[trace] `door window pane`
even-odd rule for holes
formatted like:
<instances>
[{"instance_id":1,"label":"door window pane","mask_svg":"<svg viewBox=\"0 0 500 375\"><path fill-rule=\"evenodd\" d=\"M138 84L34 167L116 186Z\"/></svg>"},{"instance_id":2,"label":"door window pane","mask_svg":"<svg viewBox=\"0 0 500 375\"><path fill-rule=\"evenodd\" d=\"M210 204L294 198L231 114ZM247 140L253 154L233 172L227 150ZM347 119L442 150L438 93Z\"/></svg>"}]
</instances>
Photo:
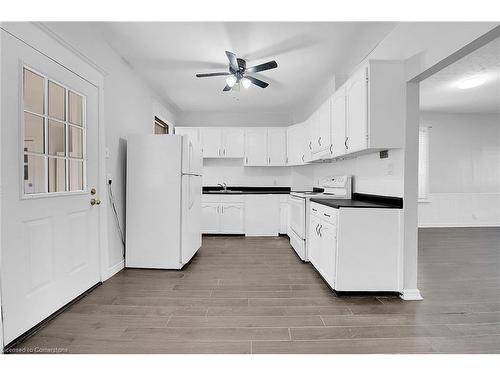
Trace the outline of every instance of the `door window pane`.
<instances>
[{"instance_id":1,"label":"door window pane","mask_svg":"<svg viewBox=\"0 0 500 375\"><path fill-rule=\"evenodd\" d=\"M81 158L83 157L83 140L82 133L83 133L82 129L69 125L68 128L68 141L69 155L70 157Z\"/></svg>"},{"instance_id":2,"label":"door window pane","mask_svg":"<svg viewBox=\"0 0 500 375\"><path fill-rule=\"evenodd\" d=\"M66 141L65 136L65 124L57 121L49 120L48 127L48 152L50 155L63 156L65 155L65 145Z\"/></svg>"},{"instance_id":3,"label":"door window pane","mask_svg":"<svg viewBox=\"0 0 500 375\"><path fill-rule=\"evenodd\" d=\"M49 192L60 192L65 191L66 179L66 175L65 158L54 158L48 157L48 186Z\"/></svg>"},{"instance_id":4,"label":"door window pane","mask_svg":"<svg viewBox=\"0 0 500 375\"><path fill-rule=\"evenodd\" d=\"M24 150L27 151L40 153L44 153L44 122L43 117L38 116L25 112L24 115Z\"/></svg>"},{"instance_id":5,"label":"door window pane","mask_svg":"<svg viewBox=\"0 0 500 375\"><path fill-rule=\"evenodd\" d=\"M86 187L86 178L85 141L86 133L85 102L86 98L53 81L49 78L33 72L28 68L23 68L23 115L24 121L23 138L19 141L24 152L22 156L22 172L24 184L24 191L26 195L41 193L45 194L72 191L84 191Z\"/></svg>"},{"instance_id":6,"label":"door window pane","mask_svg":"<svg viewBox=\"0 0 500 375\"><path fill-rule=\"evenodd\" d=\"M69 191L78 191L84 189L83 182L83 162L75 160L69 160Z\"/></svg>"},{"instance_id":7,"label":"door window pane","mask_svg":"<svg viewBox=\"0 0 500 375\"><path fill-rule=\"evenodd\" d=\"M68 98L68 110L69 112L68 117L68 121L74 124L81 126L83 122L82 119L83 110L82 109L83 101L81 96L73 92L69 91Z\"/></svg>"},{"instance_id":8,"label":"door window pane","mask_svg":"<svg viewBox=\"0 0 500 375\"><path fill-rule=\"evenodd\" d=\"M23 178L24 186L24 190L25 194L46 193L45 175L46 177L45 168L45 156L38 156L28 155L24 155L23 171L24 179Z\"/></svg>"},{"instance_id":9,"label":"door window pane","mask_svg":"<svg viewBox=\"0 0 500 375\"><path fill-rule=\"evenodd\" d=\"M49 116L61 120L65 121L65 102L66 90L61 86L53 82L49 81L48 86L48 102Z\"/></svg>"},{"instance_id":10,"label":"door window pane","mask_svg":"<svg viewBox=\"0 0 500 375\"><path fill-rule=\"evenodd\" d=\"M44 114L44 86L45 82L44 77L34 73L29 70L25 68L23 72L23 93L24 109L33 112L40 114Z\"/></svg>"}]
</instances>

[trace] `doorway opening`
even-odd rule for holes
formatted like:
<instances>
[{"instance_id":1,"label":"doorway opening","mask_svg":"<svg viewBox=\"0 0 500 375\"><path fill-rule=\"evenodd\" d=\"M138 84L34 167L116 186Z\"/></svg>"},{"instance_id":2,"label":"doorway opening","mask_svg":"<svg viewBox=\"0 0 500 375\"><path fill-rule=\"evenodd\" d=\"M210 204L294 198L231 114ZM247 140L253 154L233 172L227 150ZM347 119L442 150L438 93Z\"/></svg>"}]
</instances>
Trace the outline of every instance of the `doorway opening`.
<instances>
[{"instance_id":1,"label":"doorway opening","mask_svg":"<svg viewBox=\"0 0 500 375\"><path fill-rule=\"evenodd\" d=\"M485 312L487 302L500 301L498 285L500 274L500 36L487 40L442 69L420 81L419 163L418 183L418 277L420 289L425 298L449 305L448 310L452 312L463 313L469 303L478 312Z\"/></svg>"}]
</instances>

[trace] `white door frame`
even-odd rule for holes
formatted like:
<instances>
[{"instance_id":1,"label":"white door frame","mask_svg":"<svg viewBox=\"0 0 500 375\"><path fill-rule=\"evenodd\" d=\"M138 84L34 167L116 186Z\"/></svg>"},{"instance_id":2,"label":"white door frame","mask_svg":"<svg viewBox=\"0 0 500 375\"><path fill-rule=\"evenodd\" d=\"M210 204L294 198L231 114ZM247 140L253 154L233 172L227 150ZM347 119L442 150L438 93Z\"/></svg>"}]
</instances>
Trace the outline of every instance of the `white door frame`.
<instances>
[{"instance_id":1,"label":"white door frame","mask_svg":"<svg viewBox=\"0 0 500 375\"><path fill-rule=\"evenodd\" d=\"M0 22L0 33L7 33L56 62L93 85L98 89L98 190L103 198L99 212L99 232L98 236L100 260L100 280L104 281L111 276L108 263L108 236L107 215L108 205L106 181L105 148L104 103L104 77L107 73L87 57L53 33L41 23L18 23ZM0 348L4 349L3 334L3 314L0 323ZM0 154L0 213L1 211L2 184L1 175L1 152ZM1 231L0 229L0 270L2 266ZM2 89L0 85L0 99L2 96ZM0 307L2 299L0 288ZM2 46L0 37L0 51ZM0 214L0 228L2 224ZM0 143L2 133L0 131Z\"/></svg>"}]
</instances>

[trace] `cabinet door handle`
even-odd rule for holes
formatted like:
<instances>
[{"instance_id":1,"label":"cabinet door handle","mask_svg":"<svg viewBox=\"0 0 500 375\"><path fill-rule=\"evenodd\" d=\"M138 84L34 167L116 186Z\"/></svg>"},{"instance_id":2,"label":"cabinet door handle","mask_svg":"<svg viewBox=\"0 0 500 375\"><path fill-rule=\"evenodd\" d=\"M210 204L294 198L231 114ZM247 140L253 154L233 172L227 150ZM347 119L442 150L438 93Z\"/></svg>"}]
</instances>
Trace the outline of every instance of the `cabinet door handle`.
<instances>
[{"instance_id":1,"label":"cabinet door handle","mask_svg":"<svg viewBox=\"0 0 500 375\"><path fill-rule=\"evenodd\" d=\"M322 237L321 228L322 230L322 225L320 225L318 231L319 236Z\"/></svg>"},{"instance_id":2,"label":"cabinet door handle","mask_svg":"<svg viewBox=\"0 0 500 375\"><path fill-rule=\"evenodd\" d=\"M317 224L316 228L316 232L319 236L319 230L318 232L319 228L319 225L321 224Z\"/></svg>"},{"instance_id":3,"label":"cabinet door handle","mask_svg":"<svg viewBox=\"0 0 500 375\"><path fill-rule=\"evenodd\" d=\"M318 139L318 143L320 147L321 145L321 135Z\"/></svg>"},{"instance_id":4,"label":"cabinet door handle","mask_svg":"<svg viewBox=\"0 0 500 375\"><path fill-rule=\"evenodd\" d=\"M331 215L324 213L324 216L329 217L331 217Z\"/></svg>"},{"instance_id":5,"label":"cabinet door handle","mask_svg":"<svg viewBox=\"0 0 500 375\"><path fill-rule=\"evenodd\" d=\"M302 162L305 162L304 157L304 155L302 155Z\"/></svg>"},{"instance_id":6,"label":"cabinet door handle","mask_svg":"<svg viewBox=\"0 0 500 375\"><path fill-rule=\"evenodd\" d=\"M224 206L221 206L221 213L224 214Z\"/></svg>"},{"instance_id":7,"label":"cabinet door handle","mask_svg":"<svg viewBox=\"0 0 500 375\"><path fill-rule=\"evenodd\" d=\"M223 150L223 154L225 157L226 153L226 149Z\"/></svg>"},{"instance_id":8,"label":"cabinet door handle","mask_svg":"<svg viewBox=\"0 0 500 375\"><path fill-rule=\"evenodd\" d=\"M312 150L312 140L311 142L310 140L309 145L310 150Z\"/></svg>"},{"instance_id":9,"label":"cabinet door handle","mask_svg":"<svg viewBox=\"0 0 500 375\"><path fill-rule=\"evenodd\" d=\"M348 137L346 137L345 140L345 145L346 151L348 148L348 143L347 145L348 139Z\"/></svg>"},{"instance_id":10,"label":"cabinet door handle","mask_svg":"<svg viewBox=\"0 0 500 375\"><path fill-rule=\"evenodd\" d=\"M218 156L221 156L221 152L220 151L222 150L218 149Z\"/></svg>"},{"instance_id":11,"label":"cabinet door handle","mask_svg":"<svg viewBox=\"0 0 500 375\"><path fill-rule=\"evenodd\" d=\"M330 145L329 151L330 149L330 154L333 154L333 145Z\"/></svg>"},{"instance_id":12,"label":"cabinet door handle","mask_svg":"<svg viewBox=\"0 0 500 375\"><path fill-rule=\"evenodd\" d=\"M313 209L311 210L316 212L318 210L314 208L311 208Z\"/></svg>"},{"instance_id":13,"label":"cabinet door handle","mask_svg":"<svg viewBox=\"0 0 500 375\"><path fill-rule=\"evenodd\" d=\"M271 164L271 159L272 158L268 157L268 164Z\"/></svg>"},{"instance_id":14,"label":"cabinet door handle","mask_svg":"<svg viewBox=\"0 0 500 375\"><path fill-rule=\"evenodd\" d=\"M246 163L247 165L248 163L248 157L245 157Z\"/></svg>"},{"instance_id":15,"label":"cabinet door handle","mask_svg":"<svg viewBox=\"0 0 500 375\"><path fill-rule=\"evenodd\" d=\"M218 205L216 210L218 214L220 211L219 212L219 207Z\"/></svg>"}]
</instances>

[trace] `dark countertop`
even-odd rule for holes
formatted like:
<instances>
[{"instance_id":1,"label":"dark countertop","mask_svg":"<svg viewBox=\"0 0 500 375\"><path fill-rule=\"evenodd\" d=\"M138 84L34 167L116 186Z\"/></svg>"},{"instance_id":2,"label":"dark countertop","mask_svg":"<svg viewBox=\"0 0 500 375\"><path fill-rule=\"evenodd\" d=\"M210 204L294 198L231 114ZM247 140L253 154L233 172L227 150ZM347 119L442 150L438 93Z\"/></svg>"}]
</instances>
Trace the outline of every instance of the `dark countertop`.
<instances>
[{"instance_id":1,"label":"dark countertop","mask_svg":"<svg viewBox=\"0 0 500 375\"><path fill-rule=\"evenodd\" d=\"M227 189L229 191L225 191L219 186L203 186L203 194L217 194L238 195L261 194L289 194L291 189L288 187L250 187L232 186L228 186Z\"/></svg>"},{"instance_id":2,"label":"dark countertop","mask_svg":"<svg viewBox=\"0 0 500 375\"><path fill-rule=\"evenodd\" d=\"M353 193L352 199L335 199L313 198L309 201L335 208L371 208L394 209L399 209L403 208L403 199L399 197L373 195L358 193Z\"/></svg>"}]
</instances>

